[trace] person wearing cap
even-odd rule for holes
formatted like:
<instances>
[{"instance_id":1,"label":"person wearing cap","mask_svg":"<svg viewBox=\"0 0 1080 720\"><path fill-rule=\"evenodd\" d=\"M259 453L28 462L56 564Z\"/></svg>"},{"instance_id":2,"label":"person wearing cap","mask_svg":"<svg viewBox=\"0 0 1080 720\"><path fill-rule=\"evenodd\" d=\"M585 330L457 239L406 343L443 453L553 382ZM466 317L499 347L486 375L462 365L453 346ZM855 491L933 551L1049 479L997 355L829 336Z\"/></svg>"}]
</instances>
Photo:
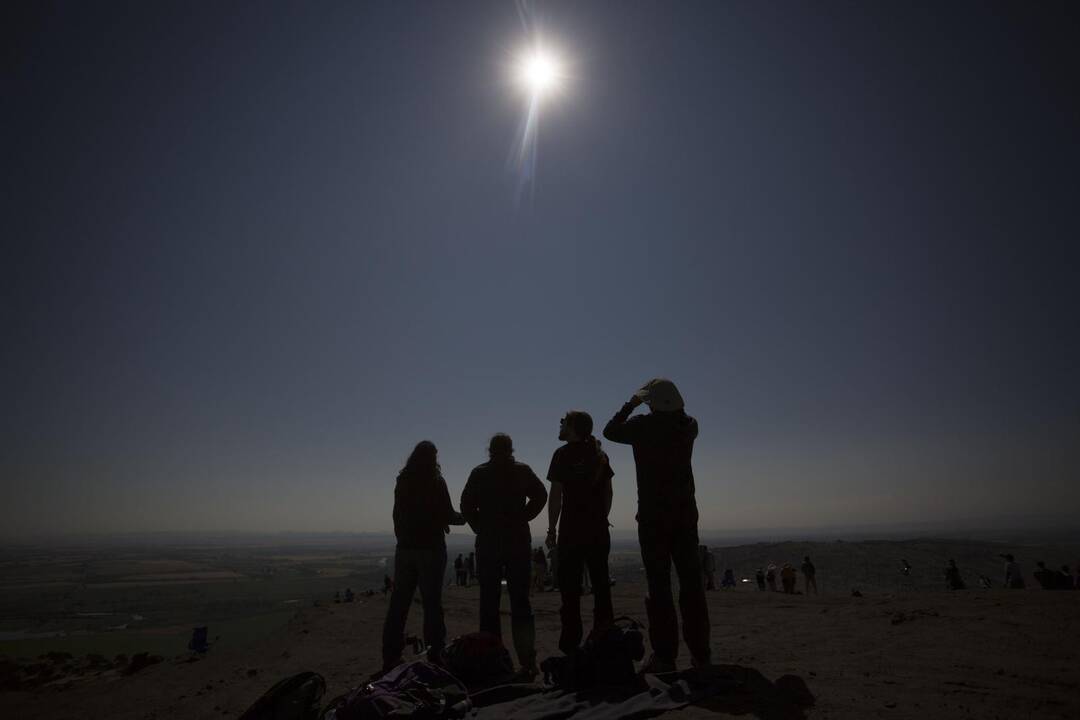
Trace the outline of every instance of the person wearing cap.
<instances>
[{"instance_id":1,"label":"person wearing cap","mask_svg":"<svg viewBox=\"0 0 1080 720\"><path fill-rule=\"evenodd\" d=\"M601 450L599 441L592 435L593 423L591 416L583 411L569 411L560 422L559 439L566 442L553 453L547 477L551 484L548 507L549 521L546 543L549 548L558 547L561 602L561 629L559 648L568 655L573 654L582 641L583 633L580 605L583 572L587 571L593 586L593 633L597 634L609 626L614 619L609 578L608 558L610 546L608 517L612 501L612 471L606 454Z\"/></svg>"},{"instance_id":2,"label":"person wearing cap","mask_svg":"<svg viewBox=\"0 0 1080 720\"><path fill-rule=\"evenodd\" d=\"M540 513L547 501L547 490L529 466L514 459L512 440L507 434L499 433L492 437L489 446L489 462L479 465L471 472L461 496L461 513L476 534L476 552L480 589L480 630L501 637L500 605L502 580L505 576L510 602L513 640L523 678L530 679L537 675L534 620L529 597L532 551L531 536L528 523Z\"/></svg>"},{"instance_id":3,"label":"person wearing cap","mask_svg":"<svg viewBox=\"0 0 1080 720\"><path fill-rule=\"evenodd\" d=\"M646 607L653 654L642 670L646 672L674 671L678 648L678 626L671 584L671 567L673 563L680 583L679 603L683 625L683 637L690 651L692 664L697 667L711 664L710 626L699 553L698 519L692 463L693 444L698 434L698 423L685 412L683 399L673 382L662 377L650 381L632 396L606 425L602 434L609 441L632 445L637 477L639 539L648 588ZM644 402L649 406L651 413L631 417L634 409Z\"/></svg>"}]
</instances>

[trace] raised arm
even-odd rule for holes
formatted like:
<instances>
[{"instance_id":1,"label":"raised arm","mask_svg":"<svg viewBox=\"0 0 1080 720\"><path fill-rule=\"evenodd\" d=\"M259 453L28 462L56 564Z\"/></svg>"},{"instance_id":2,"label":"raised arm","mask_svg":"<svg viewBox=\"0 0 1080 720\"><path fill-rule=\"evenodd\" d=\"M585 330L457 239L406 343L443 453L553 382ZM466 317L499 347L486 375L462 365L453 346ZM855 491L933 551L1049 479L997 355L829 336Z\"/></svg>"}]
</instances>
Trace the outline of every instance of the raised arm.
<instances>
[{"instance_id":1,"label":"raised arm","mask_svg":"<svg viewBox=\"0 0 1080 720\"><path fill-rule=\"evenodd\" d=\"M632 444L637 438L638 423L630 419L631 412L642 402L635 394L609 421L603 431L603 436L613 442L625 444Z\"/></svg>"}]
</instances>

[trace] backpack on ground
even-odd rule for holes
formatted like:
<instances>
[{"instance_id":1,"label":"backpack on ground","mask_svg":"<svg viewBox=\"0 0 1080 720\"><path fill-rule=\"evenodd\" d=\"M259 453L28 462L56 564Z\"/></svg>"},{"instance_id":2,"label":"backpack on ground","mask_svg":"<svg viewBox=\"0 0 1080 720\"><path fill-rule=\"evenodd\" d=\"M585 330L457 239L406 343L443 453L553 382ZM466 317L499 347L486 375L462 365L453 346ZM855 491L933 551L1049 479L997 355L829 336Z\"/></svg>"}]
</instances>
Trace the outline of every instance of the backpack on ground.
<instances>
[{"instance_id":1,"label":"backpack on ground","mask_svg":"<svg viewBox=\"0 0 1080 720\"><path fill-rule=\"evenodd\" d=\"M448 671L425 661L417 661L400 665L376 680L354 689L332 701L324 712L323 720L378 720L384 718L458 718L464 716L471 707L466 687Z\"/></svg>"},{"instance_id":2,"label":"backpack on ground","mask_svg":"<svg viewBox=\"0 0 1080 720\"><path fill-rule=\"evenodd\" d=\"M240 720L319 720L320 712L320 701L325 691L326 685L322 676L313 672L304 672L279 681L265 693L245 712L240 716Z\"/></svg>"},{"instance_id":3,"label":"backpack on ground","mask_svg":"<svg viewBox=\"0 0 1080 720\"><path fill-rule=\"evenodd\" d=\"M513 676L513 665L510 655L499 636L486 632L473 632L454 638L444 651L443 661L446 668L469 687L488 686L509 682Z\"/></svg>"},{"instance_id":4,"label":"backpack on ground","mask_svg":"<svg viewBox=\"0 0 1080 720\"><path fill-rule=\"evenodd\" d=\"M641 624L629 617L620 617L604 630L590 635L583 647L568 655L550 657L541 664L545 683L566 690L575 691L599 685L629 685L638 681L634 663L644 657L645 647Z\"/></svg>"}]
</instances>

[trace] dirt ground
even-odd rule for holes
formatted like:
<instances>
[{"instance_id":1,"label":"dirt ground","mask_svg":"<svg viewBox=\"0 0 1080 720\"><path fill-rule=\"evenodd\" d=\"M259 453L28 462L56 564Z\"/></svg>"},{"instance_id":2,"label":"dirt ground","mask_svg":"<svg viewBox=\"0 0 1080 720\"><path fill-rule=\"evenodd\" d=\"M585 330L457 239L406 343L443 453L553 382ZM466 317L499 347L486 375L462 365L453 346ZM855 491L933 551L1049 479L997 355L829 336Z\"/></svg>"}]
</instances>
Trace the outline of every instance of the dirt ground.
<instances>
[{"instance_id":1,"label":"dirt ground","mask_svg":"<svg viewBox=\"0 0 1080 720\"><path fill-rule=\"evenodd\" d=\"M806 597L741 590L709 593L714 661L753 669L772 681L785 674L802 678L815 699L807 718L1076 718L1080 716L1080 592L1010 591L923 592L903 594L867 593L862 599L839 594ZM354 603L300 609L284 629L247 650L212 651L202 659L172 658L127 676L111 668L63 678L30 690L9 690L0 695L0 716L11 718L112 718L235 718L275 681L299 671L315 670L327 678L327 699L357 684L380 666L380 630L387 602L380 594ZM476 629L478 589L448 588L444 600L450 637ZM557 653L558 596L551 592L533 596L540 658ZM614 593L616 612L644 619L642 585L619 584ZM727 707L723 700L674 712L684 717L766 716L733 704ZM420 633L421 611L415 604L408 631ZM504 630L509 635L509 618L504 604Z\"/></svg>"}]
</instances>

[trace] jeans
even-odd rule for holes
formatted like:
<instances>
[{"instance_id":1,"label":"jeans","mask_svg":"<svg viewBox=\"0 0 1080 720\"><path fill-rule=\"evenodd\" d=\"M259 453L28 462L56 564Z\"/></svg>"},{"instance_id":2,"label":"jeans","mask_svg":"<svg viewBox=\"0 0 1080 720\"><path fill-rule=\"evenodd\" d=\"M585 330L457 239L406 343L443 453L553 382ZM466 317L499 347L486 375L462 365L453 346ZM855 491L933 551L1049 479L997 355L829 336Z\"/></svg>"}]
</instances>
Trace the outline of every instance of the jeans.
<instances>
[{"instance_id":1,"label":"jeans","mask_svg":"<svg viewBox=\"0 0 1080 720\"><path fill-rule=\"evenodd\" d=\"M679 603L683 624L683 637L694 660L710 662L710 625L698 549L699 542L697 529L698 513L695 501L692 497L670 506L639 510L638 521L639 538L648 587L646 610L649 622L649 636L653 651L661 659L674 661L678 653L678 625L671 587L671 568L674 563L680 586Z\"/></svg>"},{"instance_id":2,"label":"jeans","mask_svg":"<svg viewBox=\"0 0 1080 720\"><path fill-rule=\"evenodd\" d=\"M524 543L509 543L497 538L485 539L478 538L476 551L480 588L480 630L502 637L500 613L502 579L506 578L511 610L511 623L514 646L521 667L535 667L536 661L534 619L529 598L531 559L532 549L528 540Z\"/></svg>"},{"instance_id":3,"label":"jeans","mask_svg":"<svg viewBox=\"0 0 1080 720\"><path fill-rule=\"evenodd\" d=\"M559 542L558 546L561 601L560 616L562 626L559 643L560 650L569 655L580 645L583 637L583 629L580 606L583 569L588 568L592 583L594 603L593 612L593 628L603 628L614 620L608 569L608 556L610 548L610 535L605 527L602 533L588 542Z\"/></svg>"},{"instance_id":4,"label":"jeans","mask_svg":"<svg viewBox=\"0 0 1080 720\"><path fill-rule=\"evenodd\" d=\"M439 653L445 645L446 630L441 602L442 587L447 561L446 547L432 548L397 548L394 562L394 585L384 625L382 651L384 664L392 663L401 657L405 645L404 632L409 611L415 591L419 589L422 601L424 617L423 634L425 643Z\"/></svg>"}]
</instances>

